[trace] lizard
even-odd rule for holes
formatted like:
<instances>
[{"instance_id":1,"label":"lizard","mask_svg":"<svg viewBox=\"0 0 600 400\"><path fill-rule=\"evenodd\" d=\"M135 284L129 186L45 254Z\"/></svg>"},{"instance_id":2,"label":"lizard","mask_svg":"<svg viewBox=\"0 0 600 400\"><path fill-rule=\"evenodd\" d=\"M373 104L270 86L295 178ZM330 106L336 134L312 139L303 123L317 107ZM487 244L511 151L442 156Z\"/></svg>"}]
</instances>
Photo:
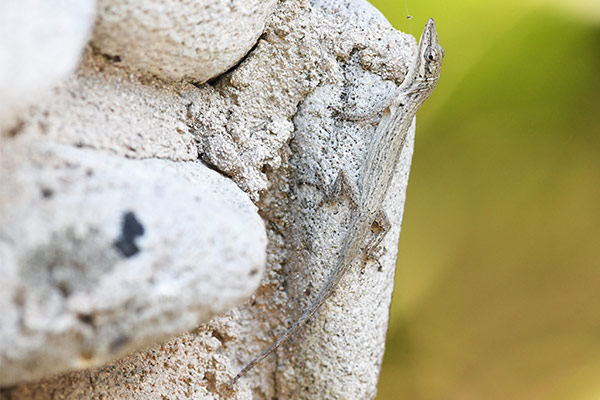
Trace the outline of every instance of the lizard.
<instances>
[{"instance_id":1,"label":"lizard","mask_svg":"<svg viewBox=\"0 0 600 400\"><path fill-rule=\"evenodd\" d=\"M409 131L417 111L434 89L439 79L444 51L438 40L434 19L429 19L420 38L415 61L407 76L398 89L398 95L385 109L377 127L363 163L357 184L351 180L342 169L333 185L340 191L340 185L345 185L354 203L354 209L349 229L346 234L340 254L324 285L307 308L280 337L275 340L269 347L247 364L231 381L229 387L233 386L239 379L291 337L304 325L308 322L326 300L330 297L353 262L361 253L361 249L373 224L382 224L378 220L387 219L380 208L391 182Z\"/></svg>"}]
</instances>

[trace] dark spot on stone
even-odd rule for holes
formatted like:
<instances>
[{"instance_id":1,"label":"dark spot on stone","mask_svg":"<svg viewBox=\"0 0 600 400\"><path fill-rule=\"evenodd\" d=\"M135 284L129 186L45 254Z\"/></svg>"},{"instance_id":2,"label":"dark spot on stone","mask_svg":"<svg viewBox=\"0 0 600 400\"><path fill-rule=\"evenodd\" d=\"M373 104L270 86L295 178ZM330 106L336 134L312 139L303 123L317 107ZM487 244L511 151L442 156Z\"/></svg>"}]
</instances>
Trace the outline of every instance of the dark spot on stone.
<instances>
[{"instance_id":1,"label":"dark spot on stone","mask_svg":"<svg viewBox=\"0 0 600 400\"><path fill-rule=\"evenodd\" d=\"M254 276L259 272L257 268L254 268L250 270L250 274L248 275L253 276Z\"/></svg>"},{"instance_id":2,"label":"dark spot on stone","mask_svg":"<svg viewBox=\"0 0 600 400\"><path fill-rule=\"evenodd\" d=\"M111 353L115 353L116 352L120 349L126 344L130 341L130 337L126 335L122 334L117 337L114 341L112 341L109 348Z\"/></svg>"},{"instance_id":3,"label":"dark spot on stone","mask_svg":"<svg viewBox=\"0 0 600 400\"><path fill-rule=\"evenodd\" d=\"M17 306L22 307L25 303L26 297L25 293L25 289L23 287L19 287L15 292L14 297L14 302Z\"/></svg>"},{"instance_id":4,"label":"dark spot on stone","mask_svg":"<svg viewBox=\"0 0 600 400\"><path fill-rule=\"evenodd\" d=\"M13 396L13 391L17 392L17 385L9 385L11 386L6 386L0 387L0 399L5 400L15 400L18 398L15 396Z\"/></svg>"},{"instance_id":5,"label":"dark spot on stone","mask_svg":"<svg viewBox=\"0 0 600 400\"><path fill-rule=\"evenodd\" d=\"M115 62L121 62L121 58L119 55L103 54L103 55L108 61Z\"/></svg>"},{"instance_id":6,"label":"dark spot on stone","mask_svg":"<svg viewBox=\"0 0 600 400\"><path fill-rule=\"evenodd\" d=\"M136 238L144 234L144 227L138 220L133 212L129 211L123 215L121 234L118 239L114 242L114 246L121 252L121 254L127 258L131 257L140 251L135 242Z\"/></svg>"},{"instance_id":7,"label":"dark spot on stone","mask_svg":"<svg viewBox=\"0 0 600 400\"><path fill-rule=\"evenodd\" d=\"M54 193L52 189L45 187L44 186L41 190L42 197L47 199L52 197Z\"/></svg>"},{"instance_id":8,"label":"dark spot on stone","mask_svg":"<svg viewBox=\"0 0 600 400\"><path fill-rule=\"evenodd\" d=\"M82 313L76 314L79 321L87 325L94 325L94 318L92 314Z\"/></svg>"},{"instance_id":9,"label":"dark spot on stone","mask_svg":"<svg viewBox=\"0 0 600 400\"><path fill-rule=\"evenodd\" d=\"M204 375L204 376L206 383L206 388L210 391L215 393L218 389L216 374L213 372L206 371Z\"/></svg>"},{"instance_id":10,"label":"dark spot on stone","mask_svg":"<svg viewBox=\"0 0 600 400\"><path fill-rule=\"evenodd\" d=\"M63 297L69 297L72 292L72 290L69 285L68 282L62 281L58 281L60 282L56 282L56 286L60 292Z\"/></svg>"},{"instance_id":11,"label":"dark spot on stone","mask_svg":"<svg viewBox=\"0 0 600 400\"><path fill-rule=\"evenodd\" d=\"M77 293L88 293L98 288L98 281L114 268L121 256L118 252L113 250L113 241L93 225L86 233L76 232L74 228L69 226L62 230L57 230L50 235L48 242L34 248L18 261L22 267L19 274L27 290L27 297L29 292L34 293L35 298L47 298L54 295L59 296L64 300ZM38 193L42 189L38 188Z\"/></svg>"},{"instance_id":12,"label":"dark spot on stone","mask_svg":"<svg viewBox=\"0 0 600 400\"><path fill-rule=\"evenodd\" d=\"M223 343L225 340L223 336L218 330L214 329L211 332L211 336L218 340L219 342Z\"/></svg>"},{"instance_id":13,"label":"dark spot on stone","mask_svg":"<svg viewBox=\"0 0 600 400\"><path fill-rule=\"evenodd\" d=\"M264 174L268 174L273 171L272 170L271 166L267 164L264 164L261 168L261 172Z\"/></svg>"},{"instance_id":14,"label":"dark spot on stone","mask_svg":"<svg viewBox=\"0 0 600 400\"><path fill-rule=\"evenodd\" d=\"M14 137L18 135L23 129L25 125L25 122L22 120L20 120L16 122L16 124L7 131L7 135L10 137Z\"/></svg>"},{"instance_id":15,"label":"dark spot on stone","mask_svg":"<svg viewBox=\"0 0 600 400\"><path fill-rule=\"evenodd\" d=\"M44 133L44 135L48 133L48 126L47 124L43 122L38 122L39 130L40 130L43 135Z\"/></svg>"},{"instance_id":16,"label":"dark spot on stone","mask_svg":"<svg viewBox=\"0 0 600 400\"><path fill-rule=\"evenodd\" d=\"M79 354L79 358L83 361L87 363L94 359L95 355L96 354L92 351L94 350L84 350Z\"/></svg>"}]
</instances>

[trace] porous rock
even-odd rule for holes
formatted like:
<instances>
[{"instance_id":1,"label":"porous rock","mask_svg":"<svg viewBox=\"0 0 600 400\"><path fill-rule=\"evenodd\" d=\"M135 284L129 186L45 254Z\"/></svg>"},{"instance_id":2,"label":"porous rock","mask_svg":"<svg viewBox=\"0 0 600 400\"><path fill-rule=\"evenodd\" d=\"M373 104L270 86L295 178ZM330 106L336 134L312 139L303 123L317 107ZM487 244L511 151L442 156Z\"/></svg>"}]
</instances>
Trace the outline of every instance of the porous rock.
<instances>
[{"instance_id":1,"label":"porous rock","mask_svg":"<svg viewBox=\"0 0 600 400\"><path fill-rule=\"evenodd\" d=\"M311 116L317 121L331 117L334 108L360 112L360 107L371 109L381 105L389 94L389 86L402 81L408 69L407 57L414 49L414 40L395 31L378 11L367 3L360 1L322 3L317 3L313 9L304 1L292 1L280 5L270 24L252 52L242 64L221 78L214 85L201 87L200 100L191 104L190 110L196 117L195 123L201 157L231 177L255 200L269 188L268 172L280 168L286 157L283 150L294 134L294 116L306 97L318 87L328 83L342 89L322 99L327 112ZM368 92L370 84L362 81L374 73L389 84L373 93ZM345 65L351 57L357 60L351 67ZM349 84L356 78L357 85Z\"/></svg>"},{"instance_id":2,"label":"porous rock","mask_svg":"<svg viewBox=\"0 0 600 400\"><path fill-rule=\"evenodd\" d=\"M191 329L212 316L226 311L250 295L257 285L264 269L266 240L263 222L256 213L256 208L232 182L198 162L176 163L164 160L130 160L92 150L39 142L33 143L10 143L0 147L0 273L3 277L0 306L0 385L47 376L62 371L98 365Z\"/></svg>"},{"instance_id":3,"label":"porous rock","mask_svg":"<svg viewBox=\"0 0 600 400\"><path fill-rule=\"evenodd\" d=\"M248 303L216 317L196 330L93 370L78 371L3 390L14 399L46 399L53 394L72 399L92 398L172 399L374 398L382 358L393 282L397 241L412 150L413 126L384 206L393 227L382 243L383 251L376 261L357 262L315 318L295 337L242 378L234 388L227 385L232 376L280 335L322 287L344 238L352 208L346 198L328 202L325 195L341 168L355 180L382 112L407 72L416 48L414 39L393 29L374 8L362 0L280 1L263 35L243 61L214 81L196 86L182 84L162 86L151 77L131 78L117 58L90 54L91 63L83 63L83 76L95 69L99 80L116 73L131 86L131 100L139 92L148 107L149 127L157 127L157 144L167 143L175 135L163 134L177 119L186 126L178 131L181 145L176 153L161 153L160 157L192 157L196 144L200 158L231 179L254 200L267 227L267 269L260 287ZM144 146L147 136L131 135L136 126L123 124L109 141L86 139L84 147L100 148L129 157L157 156L156 146ZM57 133L52 140L75 144L79 129L67 139ZM169 94L156 104L147 86L160 88L153 93ZM23 127L23 136L36 135L35 128L39 123ZM102 110L118 110L123 103L115 101ZM172 107L154 107L169 98L173 99ZM160 122L163 108L168 122ZM0 246L0 256L11 253ZM116 111L122 120L128 115L122 111ZM134 120L139 108L133 108ZM122 134L131 141L120 140Z\"/></svg>"},{"instance_id":4,"label":"porous rock","mask_svg":"<svg viewBox=\"0 0 600 400\"><path fill-rule=\"evenodd\" d=\"M190 161L198 159L198 150L188 122L189 97L199 91L195 86L184 84L168 84L151 76L145 77L134 74L88 48L84 53L77 70L69 79L61 82L53 88L51 94L28 109L17 129L12 130L13 136L39 138L81 147L98 149L129 158L158 158L176 161Z\"/></svg>"},{"instance_id":5,"label":"porous rock","mask_svg":"<svg viewBox=\"0 0 600 400\"><path fill-rule=\"evenodd\" d=\"M125 66L169 80L176 80L186 79L198 83L202 83L224 72L239 61L252 47L262 33L276 0L198 0L194 1L154 0L98 0L98 17L94 32L93 43L100 51L117 59Z\"/></svg>"}]
</instances>

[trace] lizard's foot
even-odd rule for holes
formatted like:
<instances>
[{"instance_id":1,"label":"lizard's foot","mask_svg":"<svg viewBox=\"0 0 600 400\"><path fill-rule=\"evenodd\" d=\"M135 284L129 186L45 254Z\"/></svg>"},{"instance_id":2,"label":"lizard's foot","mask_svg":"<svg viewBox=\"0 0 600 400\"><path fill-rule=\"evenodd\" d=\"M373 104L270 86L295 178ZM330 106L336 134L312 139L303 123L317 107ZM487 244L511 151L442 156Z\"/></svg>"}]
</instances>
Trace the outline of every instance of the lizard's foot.
<instances>
[{"instance_id":1,"label":"lizard's foot","mask_svg":"<svg viewBox=\"0 0 600 400\"><path fill-rule=\"evenodd\" d=\"M320 205L333 202L337 199L348 199L352 208L356 209L358 206L360 196L358 187L355 181L349 177L347 172L343 169L339 171L334 183L330 187L329 192L324 195Z\"/></svg>"},{"instance_id":2,"label":"lizard's foot","mask_svg":"<svg viewBox=\"0 0 600 400\"><path fill-rule=\"evenodd\" d=\"M374 235L371 240L367 243L366 248L366 254L369 259L376 260L385 254L385 250L380 244L383 239L391 228L391 224L387 216L383 210L379 210L376 215L371 226L371 230ZM381 264L378 268L381 269Z\"/></svg>"}]
</instances>

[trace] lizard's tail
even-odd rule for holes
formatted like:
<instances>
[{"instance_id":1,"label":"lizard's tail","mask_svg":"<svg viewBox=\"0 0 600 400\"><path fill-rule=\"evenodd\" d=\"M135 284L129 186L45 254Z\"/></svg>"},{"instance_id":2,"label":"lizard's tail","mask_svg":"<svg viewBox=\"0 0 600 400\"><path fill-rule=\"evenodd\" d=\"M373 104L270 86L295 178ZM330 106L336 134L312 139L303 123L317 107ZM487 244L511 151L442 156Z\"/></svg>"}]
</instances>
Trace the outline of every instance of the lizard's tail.
<instances>
[{"instance_id":1,"label":"lizard's tail","mask_svg":"<svg viewBox=\"0 0 600 400\"><path fill-rule=\"evenodd\" d=\"M229 384L229 386L233 386L236 382L256 365L265 358L271 353L278 348L281 344L292 336L309 318L315 312L317 308L315 308L310 315L303 314L299 319L295 321L293 325L264 351L250 362L233 378Z\"/></svg>"},{"instance_id":2,"label":"lizard's tail","mask_svg":"<svg viewBox=\"0 0 600 400\"><path fill-rule=\"evenodd\" d=\"M346 268L335 268L332 275L326 284L320 291L316 298L308 307L284 333L265 350L251 361L232 379L228 385L232 387L236 382L256 365L280 346L284 342L294 335L315 313L320 307L326 299L330 296L332 292L331 288L334 287L341 278Z\"/></svg>"}]
</instances>

